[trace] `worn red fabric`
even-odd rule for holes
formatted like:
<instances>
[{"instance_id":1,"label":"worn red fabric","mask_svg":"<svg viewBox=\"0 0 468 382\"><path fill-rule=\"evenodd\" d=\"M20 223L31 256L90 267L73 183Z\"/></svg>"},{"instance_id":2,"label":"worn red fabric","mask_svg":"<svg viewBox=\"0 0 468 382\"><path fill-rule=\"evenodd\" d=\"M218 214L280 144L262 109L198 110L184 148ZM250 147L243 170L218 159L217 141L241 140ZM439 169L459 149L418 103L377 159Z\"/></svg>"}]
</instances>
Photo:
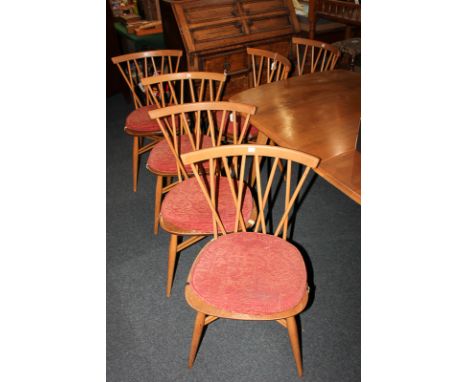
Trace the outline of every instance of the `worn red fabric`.
<instances>
[{"instance_id":1,"label":"worn red fabric","mask_svg":"<svg viewBox=\"0 0 468 382\"><path fill-rule=\"evenodd\" d=\"M152 171L177 174L177 165L176 160L166 140L164 139L156 144L151 151L147 161L147 168ZM180 140L179 153L183 154L192 151L192 147L188 135L181 135ZM202 136L202 148L207 148L212 147L212 143L211 138L207 136ZM192 173L190 165L186 165L185 168L188 173ZM208 162L206 162L206 167L208 167Z\"/></svg>"},{"instance_id":2,"label":"worn red fabric","mask_svg":"<svg viewBox=\"0 0 468 382\"><path fill-rule=\"evenodd\" d=\"M150 106L145 106L133 111L127 116L126 123L126 128L134 131L141 132L145 132L160 131L160 127L156 120L152 120L149 116L148 112L157 109L157 105L148 105Z\"/></svg>"},{"instance_id":3,"label":"worn red fabric","mask_svg":"<svg viewBox=\"0 0 468 382\"><path fill-rule=\"evenodd\" d=\"M191 178L180 183L168 192L163 200L161 208L161 215L164 221L188 232L213 233L212 212L196 178ZM217 206L220 217L227 231L232 231L235 225L236 211L235 203L230 190L229 183L226 177L217 177ZM253 201L250 189L246 186L243 200L242 213L245 223L249 220L253 207Z\"/></svg>"},{"instance_id":4,"label":"worn red fabric","mask_svg":"<svg viewBox=\"0 0 468 382\"><path fill-rule=\"evenodd\" d=\"M225 120L226 118L225 125L227 122L227 132L232 135L234 132L234 122L231 122L229 118L231 112L227 111L226 112ZM237 134L239 135L243 126L245 122L245 118L237 113ZM251 123L248 129L247 133L249 139L257 136L258 131ZM216 111L216 115L217 123L218 128L221 128L223 111L219 110L220 111Z\"/></svg>"},{"instance_id":5,"label":"worn red fabric","mask_svg":"<svg viewBox=\"0 0 468 382\"><path fill-rule=\"evenodd\" d=\"M300 302L307 290L307 274L303 259L299 251L295 246L280 238L267 234L248 232L243 232L225 235L207 244L202 250L193 264L189 282L195 293L203 300L214 307L231 312L254 315L267 315L277 313L291 309Z\"/></svg>"}]
</instances>

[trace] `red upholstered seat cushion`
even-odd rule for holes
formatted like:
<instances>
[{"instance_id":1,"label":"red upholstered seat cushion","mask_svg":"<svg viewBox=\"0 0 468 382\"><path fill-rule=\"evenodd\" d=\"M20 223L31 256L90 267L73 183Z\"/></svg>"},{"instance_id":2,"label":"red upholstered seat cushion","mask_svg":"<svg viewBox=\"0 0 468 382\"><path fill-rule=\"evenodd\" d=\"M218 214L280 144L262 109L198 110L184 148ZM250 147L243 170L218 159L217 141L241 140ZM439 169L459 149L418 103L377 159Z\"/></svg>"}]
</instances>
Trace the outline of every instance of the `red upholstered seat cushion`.
<instances>
[{"instance_id":1,"label":"red upholstered seat cushion","mask_svg":"<svg viewBox=\"0 0 468 382\"><path fill-rule=\"evenodd\" d=\"M240 232L223 236L207 244L202 250L193 264L189 282L194 292L203 300L211 306L231 312L255 315L267 315L277 313L291 309L300 302L307 290L307 276L304 261L299 251L295 246L280 238L267 234L248 232Z\"/></svg>"},{"instance_id":2,"label":"red upholstered seat cushion","mask_svg":"<svg viewBox=\"0 0 468 382\"><path fill-rule=\"evenodd\" d=\"M158 109L157 105L148 105L150 106L145 106L133 111L127 116L126 123L126 129L137 132L156 132L161 130L159 125L156 119L151 119L149 115L149 111ZM179 118L176 116L175 121L176 128L180 127L179 126ZM171 116L165 118L169 122L169 126L171 126Z\"/></svg>"},{"instance_id":3,"label":"red upholstered seat cushion","mask_svg":"<svg viewBox=\"0 0 468 382\"><path fill-rule=\"evenodd\" d=\"M177 174L177 165L176 160L166 140L164 139L156 144L151 151L147 161L147 168L151 171L164 173ZM179 153L183 154L192 151L192 146L189 137L186 135L181 135L180 140ZM202 148L207 148L212 147L212 142L211 138L207 136L202 136ZM186 165L185 168L188 174L192 172L190 165ZM206 166L208 166L208 162L206 162Z\"/></svg>"},{"instance_id":4,"label":"red upholstered seat cushion","mask_svg":"<svg viewBox=\"0 0 468 382\"><path fill-rule=\"evenodd\" d=\"M212 212L196 178L193 177L180 183L168 192L163 200L161 208L161 216L165 222L177 227L181 230L188 232L199 233L213 233ZM217 184L218 190L217 203L218 212L226 230L231 232L234 228L236 215L236 207L230 190L229 183L226 177L217 177ZM242 214L246 224L251 216L254 204L250 190L246 185L243 201Z\"/></svg>"},{"instance_id":5,"label":"red upholstered seat cushion","mask_svg":"<svg viewBox=\"0 0 468 382\"><path fill-rule=\"evenodd\" d=\"M226 119L225 124L227 124L227 130L228 134L234 134L234 122L230 122L230 112L227 110L225 118ZM237 134L239 135L243 126L245 122L245 118L237 113ZM251 123L248 129L247 133L249 139L257 136L258 131ZM217 123L218 128L221 128L222 122L223 110L218 110L220 111L216 111L216 115Z\"/></svg>"},{"instance_id":6,"label":"red upholstered seat cushion","mask_svg":"<svg viewBox=\"0 0 468 382\"><path fill-rule=\"evenodd\" d=\"M145 132L160 131L160 128L158 124L157 120L152 120L149 116L148 112L157 109L157 105L148 105L150 106L145 106L133 111L127 116L126 123L126 127L127 129L139 132Z\"/></svg>"}]
</instances>

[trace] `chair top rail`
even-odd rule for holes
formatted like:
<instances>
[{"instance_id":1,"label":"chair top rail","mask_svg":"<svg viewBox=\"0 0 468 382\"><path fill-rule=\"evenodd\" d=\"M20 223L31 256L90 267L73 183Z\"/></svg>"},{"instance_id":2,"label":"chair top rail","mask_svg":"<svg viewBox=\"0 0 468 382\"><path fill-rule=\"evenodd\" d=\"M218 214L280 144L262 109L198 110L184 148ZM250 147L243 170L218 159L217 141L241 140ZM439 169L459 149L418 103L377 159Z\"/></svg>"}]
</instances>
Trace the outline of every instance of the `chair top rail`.
<instances>
[{"instance_id":1,"label":"chair top rail","mask_svg":"<svg viewBox=\"0 0 468 382\"><path fill-rule=\"evenodd\" d=\"M178 105L169 106L159 109L153 110L149 112L149 116L153 119L162 118L172 115L177 114L187 113L197 111L202 111L206 110L211 111L216 111L220 110L233 111L248 114L255 114L256 106L240 103L235 102L217 101L212 102L203 102L189 103Z\"/></svg>"},{"instance_id":2,"label":"chair top rail","mask_svg":"<svg viewBox=\"0 0 468 382\"><path fill-rule=\"evenodd\" d=\"M112 62L115 64L123 62L130 60L153 57L171 56L174 57L182 57L184 51L180 50L151 50L153 51L148 51L131 53L118 56L112 57Z\"/></svg>"},{"instance_id":3,"label":"chair top rail","mask_svg":"<svg viewBox=\"0 0 468 382\"><path fill-rule=\"evenodd\" d=\"M291 41L295 44L299 44L306 45L319 48L324 48L335 53L336 54L340 54L340 52L338 48L337 47L327 43L317 40L310 39L298 37L293 37Z\"/></svg>"},{"instance_id":4,"label":"chair top rail","mask_svg":"<svg viewBox=\"0 0 468 382\"><path fill-rule=\"evenodd\" d=\"M247 49L247 53L251 55L263 56L280 62L286 67L291 69L291 63L289 59L278 53L270 51L257 48L252 48L248 47Z\"/></svg>"},{"instance_id":5,"label":"chair top rail","mask_svg":"<svg viewBox=\"0 0 468 382\"><path fill-rule=\"evenodd\" d=\"M254 155L262 157L278 157L282 159L290 160L312 168L316 168L320 162L320 158L300 151L277 146L265 145L260 145L242 144L240 145L227 145L204 149L198 151L181 154L181 158L184 164L191 164L224 156L226 157L235 156L250 156Z\"/></svg>"},{"instance_id":6,"label":"chair top rail","mask_svg":"<svg viewBox=\"0 0 468 382\"><path fill-rule=\"evenodd\" d=\"M225 82L228 76L224 73L212 72L180 72L178 73L173 73L163 74L156 76L146 77L141 80L142 85L146 86L154 84L159 83L177 80L193 79L196 80L212 80L216 81Z\"/></svg>"}]
</instances>

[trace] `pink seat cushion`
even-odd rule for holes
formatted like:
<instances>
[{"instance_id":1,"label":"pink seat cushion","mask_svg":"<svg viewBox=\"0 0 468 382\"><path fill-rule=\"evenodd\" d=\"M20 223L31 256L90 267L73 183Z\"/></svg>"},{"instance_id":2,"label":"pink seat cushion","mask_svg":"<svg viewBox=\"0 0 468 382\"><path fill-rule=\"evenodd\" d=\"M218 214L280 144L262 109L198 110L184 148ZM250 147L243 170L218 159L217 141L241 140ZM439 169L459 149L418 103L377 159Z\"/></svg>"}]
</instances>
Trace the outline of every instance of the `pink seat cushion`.
<instances>
[{"instance_id":1,"label":"pink seat cushion","mask_svg":"<svg viewBox=\"0 0 468 382\"><path fill-rule=\"evenodd\" d=\"M203 300L210 305L223 310L236 313L255 315L267 315L282 312L293 308L300 302L307 290L307 274L303 259L299 251L295 246L280 238L267 234L248 232L240 232L223 236L207 244L202 250L193 264L189 282L195 293Z\"/></svg>"},{"instance_id":2,"label":"pink seat cushion","mask_svg":"<svg viewBox=\"0 0 468 382\"><path fill-rule=\"evenodd\" d=\"M126 123L126 128L132 131L139 132L156 132L161 130L159 125L156 119L151 119L149 115L149 111L158 109L157 105L148 105L150 106L145 106L133 111L127 116ZM179 126L179 118L176 116L175 121L176 128L180 127ZM165 118L171 127L171 116Z\"/></svg>"},{"instance_id":3,"label":"pink seat cushion","mask_svg":"<svg viewBox=\"0 0 468 382\"><path fill-rule=\"evenodd\" d=\"M154 172L173 174L177 174L177 165L176 160L166 140L164 139L156 144L151 151L147 161L147 168ZM180 140L179 153L183 154L192 151L192 146L189 137L186 135L181 135ZM207 148L212 147L212 143L211 138L207 136L202 136L202 148ZM192 172L190 165L186 165L185 168L188 174ZM208 162L206 162L206 166L208 166Z\"/></svg>"},{"instance_id":4,"label":"pink seat cushion","mask_svg":"<svg viewBox=\"0 0 468 382\"><path fill-rule=\"evenodd\" d=\"M145 106L133 111L127 116L126 123L126 128L138 132L147 132L160 131L160 128L156 120L152 120L149 116L148 112L157 109L157 105L148 105L150 106Z\"/></svg>"},{"instance_id":5,"label":"pink seat cushion","mask_svg":"<svg viewBox=\"0 0 468 382\"><path fill-rule=\"evenodd\" d=\"M225 118L225 126L227 123L227 130L228 134L233 135L234 133L234 122L231 122L229 118L231 113L227 110ZM245 118L237 113L237 134L239 135L243 126L245 122ZM258 131L251 123L248 129L247 133L249 139L257 136ZM223 112L224 111L220 110L216 111L216 115L217 123L218 128L221 128Z\"/></svg>"},{"instance_id":6,"label":"pink seat cushion","mask_svg":"<svg viewBox=\"0 0 468 382\"><path fill-rule=\"evenodd\" d=\"M177 227L181 230L186 232L201 233L213 233L212 212L196 178L193 177L180 183L168 192L163 200L161 208L161 216L165 222ZM232 231L235 225L236 211L236 207L230 190L229 183L226 177L217 177L218 185L217 206L220 217L227 231ZM250 190L247 186L244 187L245 193L243 200L242 213L246 224L251 216L253 208L253 202Z\"/></svg>"}]
</instances>

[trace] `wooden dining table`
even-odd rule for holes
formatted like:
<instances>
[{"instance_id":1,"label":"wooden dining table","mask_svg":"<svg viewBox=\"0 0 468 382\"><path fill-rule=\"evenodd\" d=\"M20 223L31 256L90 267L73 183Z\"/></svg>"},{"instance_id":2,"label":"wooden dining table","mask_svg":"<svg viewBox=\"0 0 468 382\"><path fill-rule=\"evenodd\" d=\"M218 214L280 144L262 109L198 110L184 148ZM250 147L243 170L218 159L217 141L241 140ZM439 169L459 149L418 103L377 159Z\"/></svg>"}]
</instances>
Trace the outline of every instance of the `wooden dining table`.
<instances>
[{"instance_id":1,"label":"wooden dining table","mask_svg":"<svg viewBox=\"0 0 468 382\"><path fill-rule=\"evenodd\" d=\"M294 149L317 156L322 160L316 170L319 175L356 202L361 204L361 153L355 149L361 115L360 73L341 70L331 71L308 74L264 85L241 92L231 97L230 101L257 105L257 113L251 118L252 124L259 129L257 143L266 144L269 139L279 146Z\"/></svg>"}]
</instances>

